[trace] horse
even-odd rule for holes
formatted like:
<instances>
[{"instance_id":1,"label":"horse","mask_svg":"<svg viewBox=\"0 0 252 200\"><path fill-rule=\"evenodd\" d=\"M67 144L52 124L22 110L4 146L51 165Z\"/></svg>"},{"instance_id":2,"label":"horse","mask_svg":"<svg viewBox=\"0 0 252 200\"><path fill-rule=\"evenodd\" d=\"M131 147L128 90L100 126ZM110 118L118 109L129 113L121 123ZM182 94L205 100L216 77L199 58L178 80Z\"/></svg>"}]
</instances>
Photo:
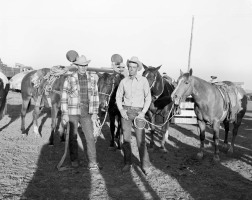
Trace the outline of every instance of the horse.
<instances>
[{"instance_id":1,"label":"horse","mask_svg":"<svg viewBox=\"0 0 252 200\"><path fill-rule=\"evenodd\" d=\"M10 88L10 84L8 82L7 76L6 78L5 75L1 73L0 76L0 120L5 116L6 112L6 101L8 93Z\"/></svg>"},{"instance_id":2,"label":"horse","mask_svg":"<svg viewBox=\"0 0 252 200\"><path fill-rule=\"evenodd\" d=\"M62 91L64 81L66 76L62 75L57 76L53 82L49 86L47 92L45 89L49 81L44 78L52 70L48 68L41 68L43 69L36 70L29 73L24 77L21 83L22 109L21 107L21 128L22 134L26 134L25 127L25 119L26 113L31 101L31 98L33 98L35 105L33 113L33 131L35 134L35 136L39 135L38 124L37 120L41 110L41 108L46 107L51 107L51 120L52 118L51 127L51 134L49 140L49 145L54 145L54 134L56 130L57 124L57 115L60 108L61 91ZM61 141L64 141L64 131L59 119L58 123L59 127L60 137Z\"/></svg>"},{"instance_id":3,"label":"horse","mask_svg":"<svg viewBox=\"0 0 252 200\"><path fill-rule=\"evenodd\" d=\"M161 66L157 67L150 67L152 66L147 67L147 66L143 64L144 68L144 70L142 74L142 76L146 77L149 83L151 92L152 100L151 104L147 112L147 116L148 116L151 122L150 124L151 130L151 136L149 149L152 150L154 149L154 145L155 123L155 116L158 114L162 115L165 121L163 125L162 126L162 137L161 146L160 150L163 152L167 152L167 150L165 146L165 142L168 142L168 138L169 118L172 111L173 105L173 103L171 97L171 95L174 89L174 86L165 78L160 75L159 70Z\"/></svg>"},{"instance_id":4,"label":"horse","mask_svg":"<svg viewBox=\"0 0 252 200\"><path fill-rule=\"evenodd\" d=\"M220 123L223 122L225 130L225 135L224 146L227 147L228 146L228 142L229 122L233 122L234 127L233 130L233 135L231 143L231 146L228 151L229 152L233 153L235 140L240 125L243 117L246 111L247 105L247 100L245 91L231 82L227 81L218 85L213 84L195 76L192 76L192 69L190 69L188 73L184 73L180 70L180 76L178 79L178 84L172 94L172 98L176 106L179 106L180 102L184 100L187 96L191 95L195 101L194 108L197 119L200 132L200 150L197 156L200 160L203 156L206 125L210 125L213 129L213 139L215 147L214 158L213 156L214 161L219 161L219 135ZM222 88L222 84L227 89L223 90Z\"/></svg>"},{"instance_id":5,"label":"horse","mask_svg":"<svg viewBox=\"0 0 252 200\"><path fill-rule=\"evenodd\" d=\"M107 111L109 115L110 126L111 138L110 143L109 150L115 150L115 141L117 145L118 150L119 149L121 148L120 142L121 136L120 138L121 130L121 115L117 107L116 102L116 93L120 82L124 77L122 74L114 72L113 74L105 73L102 74L98 73L99 78L98 82L98 86L100 105L100 110L105 111ZM117 121L117 130L115 135L115 124Z\"/></svg>"}]
</instances>

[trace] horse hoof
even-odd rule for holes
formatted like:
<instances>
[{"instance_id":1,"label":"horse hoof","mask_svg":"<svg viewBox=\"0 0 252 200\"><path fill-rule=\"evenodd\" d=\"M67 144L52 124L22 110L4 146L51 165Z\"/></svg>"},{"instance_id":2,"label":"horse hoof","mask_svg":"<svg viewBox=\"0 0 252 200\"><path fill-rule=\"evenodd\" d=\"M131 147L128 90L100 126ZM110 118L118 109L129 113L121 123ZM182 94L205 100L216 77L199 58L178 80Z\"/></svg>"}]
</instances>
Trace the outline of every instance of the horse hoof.
<instances>
[{"instance_id":1,"label":"horse hoof","mask_svg":"<svg viewBox=\"0 0 252 200\"><path fill-rule=\"evenodd\" d=\"M213 158L213 159L215 162L219 162L220 160L219 156L217 155L216 154Z\"/></svg>"},{"instance_id":2,"label":"horse hoof","mask_svg":"<svg viewBox=\"0 0 252 200\"><path fill-rule=\"evenodd\" d=\"M197 157L198 159L202 159L203 157L203 152L199 152L198 154L197 152Z\"/></svg>"}]
</instances>

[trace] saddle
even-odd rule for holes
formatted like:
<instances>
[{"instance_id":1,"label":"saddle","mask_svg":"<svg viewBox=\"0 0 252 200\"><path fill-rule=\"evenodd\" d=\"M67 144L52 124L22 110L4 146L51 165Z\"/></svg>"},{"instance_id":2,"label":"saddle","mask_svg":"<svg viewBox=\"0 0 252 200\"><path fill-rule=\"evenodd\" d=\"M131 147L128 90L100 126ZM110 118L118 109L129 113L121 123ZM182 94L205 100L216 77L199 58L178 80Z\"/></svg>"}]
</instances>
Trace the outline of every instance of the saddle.
<instances>
[{"instance_id":1,"label":"saddle","mask_svg":"<svg viewBox=\"0 0 252 200\"><path fill-rule=\"evenodd\" d=\"M31 76L31 82L33 85L35 89L35 94L38 98L37 102L36 100L36 105L39 106L44 103L46 104L46 107L51 107L51 100L49 99L49 95L52 90L53 85L56 79L58 79L61 75L66 74L69 72L69 68L68 67L60 66L55 66L51 68L49 72L46 71L46 69L40 69L35 73ZM55 91L53 92L60 93L60 91L59 91ZM45 101L42 101L42 97L43 99ZM45 96L46 98L43 97Z\"/></svg>"},{"instance_id":2,"label":"saddle","mask_svg":"<svg viewBox=\"0 0 252 200\"><path fill-rule=\"evenodd\" d=\"M239 103L241 99L240 97L242 96L239 92L236 86L231 82L227 81L222 81L224 82L219 82L213 83L211 84L215 85L220 92L223 98L224 102L224 108L223 106L224 111L227 111L227 120L231 121L232 122L236 120L237 116L236 116L238 112L239 112L241 108L241 104Z\"/></svg>"}]
</instances>

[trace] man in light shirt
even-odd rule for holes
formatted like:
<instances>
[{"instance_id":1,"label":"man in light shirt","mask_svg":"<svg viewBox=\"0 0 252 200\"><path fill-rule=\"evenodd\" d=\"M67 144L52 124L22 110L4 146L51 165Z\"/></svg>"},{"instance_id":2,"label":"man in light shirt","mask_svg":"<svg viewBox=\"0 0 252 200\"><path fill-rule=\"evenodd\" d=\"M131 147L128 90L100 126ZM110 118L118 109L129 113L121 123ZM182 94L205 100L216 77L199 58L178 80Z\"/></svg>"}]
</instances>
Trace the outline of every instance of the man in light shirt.
<instances>
[{"instance_id":1,"label":"man in light shirt","mask_svg":"<svg viewBox=\"0 0 252 200\"><path fill-rule=\"evenodd\" d=\"M125 165L121 171L126 172L130 170L132 164L131 157L132 152L131 149L131 130L135 117L144 118L147 111L151 103L151 96L149 84L146 78L136 73L142 69L142 64L137 57L133 57L127 61L127 65L129 73L129 76L124 78L120 83L117 92L116 97L116 101L117 105L122 117L122 125L124 141L122 148L124 155L124 163ZM145 142L145 130L133 126L136 134L136 138L142 170L146 174L150 173L151 166L147 149ZM138 123L144 123L143 121Z\"/></svg>"}]
</instances>

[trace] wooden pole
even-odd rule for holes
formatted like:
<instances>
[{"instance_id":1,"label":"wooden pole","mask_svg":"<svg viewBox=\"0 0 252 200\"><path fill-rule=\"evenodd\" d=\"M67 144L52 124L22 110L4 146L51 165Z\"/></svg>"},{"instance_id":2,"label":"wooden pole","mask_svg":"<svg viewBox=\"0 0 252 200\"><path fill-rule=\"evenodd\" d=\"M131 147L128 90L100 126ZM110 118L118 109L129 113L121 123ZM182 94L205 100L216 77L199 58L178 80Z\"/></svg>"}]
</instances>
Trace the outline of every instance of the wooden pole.
<instances>
[{"instance_id":1,"label":"wooden pole","mask_svg":"<svg viewBox=\"0 0 252 200\"><path fill-rule=\"evenodd\" d=\"M193 15L192 20L191 32L190 45L189 50L188 65L188 73L190 69L191 55L192 47L193 33L194 20L194 16Z\"/></svg>"}]
</instances>

